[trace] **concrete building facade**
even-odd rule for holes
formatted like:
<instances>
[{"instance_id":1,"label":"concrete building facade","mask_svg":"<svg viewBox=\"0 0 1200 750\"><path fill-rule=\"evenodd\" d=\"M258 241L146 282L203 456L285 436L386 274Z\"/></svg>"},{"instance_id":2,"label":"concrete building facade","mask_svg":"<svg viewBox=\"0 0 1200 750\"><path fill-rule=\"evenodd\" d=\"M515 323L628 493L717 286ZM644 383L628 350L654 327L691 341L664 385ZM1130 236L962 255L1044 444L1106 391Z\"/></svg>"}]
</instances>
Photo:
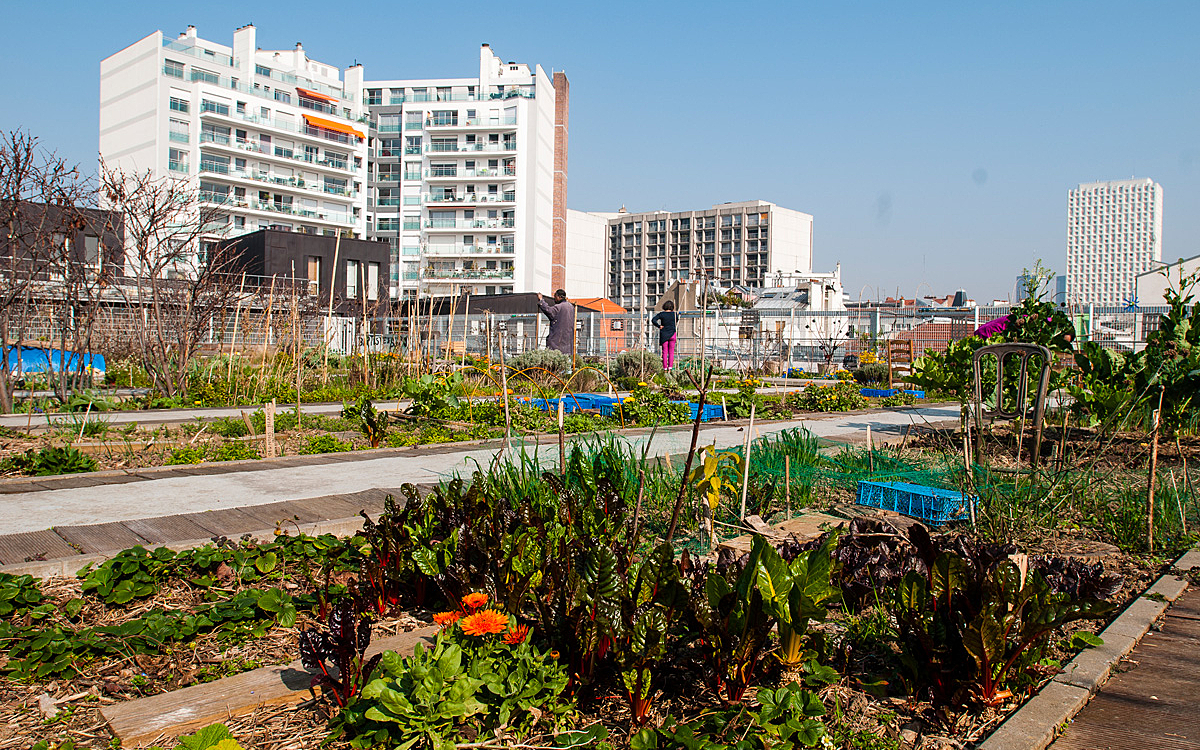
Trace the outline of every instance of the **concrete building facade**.
<instances>
[{"instance_id":1,"label":"concrete building facade","mask_svg":"<svg viewBox=\"0 0 1200 750\"><path fill-rule=\"evenodd\" d=\"M1149 178L1080 184L1068 193L1066 299L1067 304L1122 306L1134 301L1137 276L1154 268L1161 263L1163 194L1162 187Z\"/></svg>"},{"instance_id":2,"label":"concrete building facade","mask_svg":"<svg viewBox=\"0 0 1200 750\"><path fill-rule=\"evenodd\" d=\"M540 67L501 61L486 43L480 49L478 76L463 78L367 81L363 86L371 117L368 237L389 243L393 249L393 289L396 296L509 293L552 290L556 241L560 241L555 223L561 213L565 231L567 80L560 72L552 78Z\"/></svg>"},{"instance_id":3,"label":"concrete building facade","mask_svg":"<svg viewBox=\"0 0 1200 750\"><path fill-rule=\"evenodd\" d=\"M659 211L632 213L624 211L594 214L607 222L607 296L632 313L643 314L653 309L673 281L706 278L715 286L727 288L737 285L755 287L772 285L771 279L782 274L810 274L812 267L813 216L761 200L717 205L705 210L675 212ZM577 253L585 258L588 251L581 246Z\"/></svg>"},{"instance_id":4,"label":"concrete building facade","mask_svg":"<svg viewBox=\"0 0 1200 750\"><path fill-rule=\"evenodd\" d=\"M1168 265L1160 265L1152 270L1137 275L1135 282L1136 294L1139 306L1146 307L1166 305L1165 295L1168 288L1179 289L1182 280L1200 273L1200 254L1189 258L1181 259Z\"/></svg>"},{"instance_id":5,"label":"concrete building facade","mask_svg":"<svg viewBox=\"0 0 1200 750\"><path fill-rule=\"evenodd\" d=\"M366 127L362 102L362 67L341 70L308 58L300 42L288 50L260 50L254 25L235 30L231 47L199 38L194 26L172 40L158 31L101 61L99 128L99 152L106 166L187 180L199 191L202 201L223 207L221 224L201 244L266 228L329 236L365 237L367 160Z\"/></svg>"}]
</instances>

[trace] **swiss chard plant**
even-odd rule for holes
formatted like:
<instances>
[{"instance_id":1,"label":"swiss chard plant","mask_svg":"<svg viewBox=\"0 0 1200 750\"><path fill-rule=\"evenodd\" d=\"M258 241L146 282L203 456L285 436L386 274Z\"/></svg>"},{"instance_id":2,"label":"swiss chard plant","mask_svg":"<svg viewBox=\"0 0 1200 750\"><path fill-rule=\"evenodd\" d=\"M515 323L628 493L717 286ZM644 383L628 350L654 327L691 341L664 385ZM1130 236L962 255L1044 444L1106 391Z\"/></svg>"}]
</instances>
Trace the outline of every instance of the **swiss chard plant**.
<instances>
[{"instance_id":1,"label":"swiss chard plant","mask_svg":"<svg viewBox=\"0 0 1200 750\"><path fill-rule=\"evenodd\" d=\"M300 635L300 655L305 668L315 673L314 683L325 685L338 706L344 706L360 693L369 680L380 659L378 654L368 659L364 656L371 639L370 619L362 615L352 597L345 596L333 607L324 630L303 630Z\"/></svg>"},{"instance_id":2,"label":"swiss chard plant","mask_svg":"<svg viewBox=\"0 0 1200 750\"><path fill-rule=\"evenodd\" d=\"M755 535L753 542L752 554L757 551L755 582L768 612L777 620L781 648L776 656L786 669L795 670L807 662L812 662L816 655L806 651L805 647L809 621L825 620L828 604L838 598L840 591L831 585L832 549L836 541L836 535L829 535L818 548L797 554L790 562L785 562L778 552L761 536ZM819 674L828 674L822 669Z\"/></svg>"}]
</instances>

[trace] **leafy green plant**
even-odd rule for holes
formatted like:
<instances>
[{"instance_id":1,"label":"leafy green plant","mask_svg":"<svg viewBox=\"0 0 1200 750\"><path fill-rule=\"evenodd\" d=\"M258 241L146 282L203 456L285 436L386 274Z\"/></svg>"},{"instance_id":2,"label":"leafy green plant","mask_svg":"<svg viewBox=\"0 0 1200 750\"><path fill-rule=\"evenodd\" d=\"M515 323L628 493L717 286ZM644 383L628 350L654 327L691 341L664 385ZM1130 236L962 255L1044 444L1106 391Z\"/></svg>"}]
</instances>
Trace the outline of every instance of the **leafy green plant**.
<instances>
[{"instance_id":1,"label":"leafy green plant","mask_svg":"<svg viewBox=\"0 0 1200 750\"><path fill-rule=\"evenodd\" d=\"M873 363L865 364L854 371L853 376L856 382L864 385L869 384L887 383L889 379L889 371L886 363L875 362Z\"/></svg>"},{"instance_id":2,"label":"leafy green plant","mask_svg":"<svg viewBox=\"0 0 1200 750\"><path fill-rule=\"evenodd\" d=\"M623 399L617 406L626 421L646 426L687 423L690 419L690 408L687 403L673 403L663 391L654 390L645 383L638 383L633 389L631 394Z\"/></svg>"},{"instance_id":3,"label":"leafy green plant","mask_svg":"<svg viewBox=\"0 0 1200 750\"><path fill-rule=\"evenodd\" d=\"M524 371L529 371L524 374L531 379L536 379L540 374L537 370L544 370L556 375L568 372L572 366L572 361L570 356L556 350L548 349L531 349L509 359L505 363L510 372L514 374Z\"/></svg>"},{"instance_id":4,"label":"leafy green plant","mask_svg":"<svg viewBox=\"0 0 1200 750\"><path fill-rule=\"evenodd\" d=\"M212 420L208 423L210 432L225 438L237 438L249 435L249 429L244 420L239 417L225 417Z\"/></svg>"},{"instance_id":5,"label":"leafy green plant","mask_svg":"<svg viewBox=\"0 0 1200 750\"><path fill-rule=\"evenodd\" d=\"M838 597L839 591L831 585L832 551L837 535L829 535L818 548L797 554L788 564L763 537L756 535L753 542L759 552L756 562L756 584L763 598L764 606L777 620L781 646L777 657L786 669L795 669L816 657L805 653L804 648L808 625L811 620L822 621L826 616L828 603Z\"/></svg>"},{"instance_id":6,"label":"leafy green plant","mask_svg":"<svg viewBox=\"0 0 1200 750\"><path fill-rule=\"evenodd\" d=\"M44 597L36 580L30 575L15 575L7 573L0 573L0 618L5 618L15 614L19 614L31 607L37 606L43 601Z\"/></svg>"},{"instance_id":7,"label":"leafy green plant","mask_svg":"<svg viewBox=\"0 0 1200 750\"><path fill-rule=\"evenodd\" d=\"M261 459L261 455L255 447L249 443L241 441L228 441L223 443L211 453L213 461L223 461L256 460Z\"/></svg>"},{"instance_id":8,"label":"leafy green plant","mask_svg":"<svg viewBox=\"0 0 1200 750\"><path fill-rule=\"evenodd\" d=\"M359 421L359 429L368 440L372 448L378 448L386 437L388 425L388 416L386 412L378 412L366 396L360 398L354 411L357 413Z\"/></svg>"},{"instance_id":9,"label":"leafy green plant","mask_svg":"<svg viewBox=\"0 0 1200 750\"><path fill-rule=\"evenodd\" d=\"M370 620L363 617L357 606L357 602L350 597L344 597L331 609L325 630L303 630L300 635L300 654L305 668L320 673L320 681L327 686L338 707L345 706L365 687L381 657L377 654L369 659L364 656L371 639Z\"/></svg>"},{"instance_id":10,"label":"leafy green plant","mask_svg":"<svg viewBox=\"0 0 1200 750\"><path fill-rule=\"evenodd\" d=\"M757 394L757 388L764 382L754 377L748 377L734 381L737 391L732 394L723 394L722 397L729 412L727 416L737 419L749 417L753 407L759 408L758 415L762 415L761 408L764 404L764 398Z\"/></svg>"},{"instance_id":11,"label":"leafy green plant","mask_svg":"<svg viewBox=\"0 0 1200 750\"><path fill-rule=\"evenodd\" d=\"M79 577L83 579L82 592L86 595L94 595L106 603L124 605L135 599L144 598L155 593L160 583L170 575L176 554L172 549L162 547L149 551L140 545L124 550L94 569L90 563L79 572Z\"/></svg>"},{"instance_id":12,"label":"leafy green plant","mask_svg":"<svg viewBox=\"0 0 1200 750\"><path fill-rule=\"evenodd\" d=\"M793 406L804 411L826 412L855 410L865 408L869 401L861 395L860 387L854 380L839 380L835 385L809 385L796 396L790 399Z\"/></svg>"},{"instance_id":13,"label":"leafy green plant","mask_svg":"<svg viewBox=\"0 0 1200 750\"><path fill-rule=\"evenodd\" d=\"M203 445L199 446L189 446L172 449L171 453L164 462L165 465L182 465L200 463L206 460L208 455L208 451L206 446Z\"/></svg>"},{"instance_id":14,"label":"leafy green plant","mask_svg":"<svg viewBox=\"0 0 1200 750\"><path fill-rule=\"evenodd\" d=\"M46 476L96 471L97 466L95 460L71 446L48 446L38 450L32 449L6 457L0 464L0 472L19 472L27 475Z\"/></svg>"},{"instance_id":15,"label":"leafy green plant","mask_svg":"<svg viewBox=\"0 0 1200 750\"><path fill-rule=\"evenodd\" d=\"M309 437L304 445L298 450L298 454L309 455L352 451L354 446L348 442L342 441L330 434L323 434Z\"/></svg>"},{"instance_id":16,"label":"leafy green plant","mask_svg":"<svg viewBox=\"0 0 1200 750\"><path fill-rule=\"evenodd\" d=\"M218 723L207 726L193 734L179 736L177 750L242 750L242 746L237 741L226 726ZM162 750L159 748L152 748L149 750Z\"/></svg>"},{"instance_id":17,"label":"leafy green plant","mask_svg":"<svg viewBox=\"0 0 1200 750\"><path fill-rule=\"evenodd\" d=\"M612 363L612 373L614 378L628 379L636 381L649 381L663 370L660 356L656 353L638 350L620 352Z\"/></svg>"},{"instance_id":18,"label":"leafy green plant","mask_svg":"<svg viewBox=\"0 0 1200 750\"><path fill-rule=\"evenodd\" d=\"M422 416L442 419L453 418L461 404L458 394L462 391L462 374L454 373L450 375L436 376L427 373L417 378L406 378L402 385L403 394L413 401L407 412L415 416ZM361 415L355 414L353 418Z\"/></svg>"}]
</instances>

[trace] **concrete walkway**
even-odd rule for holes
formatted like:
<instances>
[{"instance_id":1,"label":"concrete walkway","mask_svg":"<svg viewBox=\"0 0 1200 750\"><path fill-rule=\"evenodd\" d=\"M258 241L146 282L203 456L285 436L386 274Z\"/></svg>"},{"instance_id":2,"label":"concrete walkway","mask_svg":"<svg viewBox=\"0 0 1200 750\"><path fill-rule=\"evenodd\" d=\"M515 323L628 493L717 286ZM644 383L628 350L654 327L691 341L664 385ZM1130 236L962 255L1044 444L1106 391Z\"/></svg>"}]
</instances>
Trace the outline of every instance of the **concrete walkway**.
<instances>
[{"instance_id":1,"label":"concrete walkway","mask_svg":"<svg viewBox=\"0 0 1200 750\"><path fill-rule=\"evenodd\" d=\"M27 490L0 495L0 534L36 531L61 526L89 525L168 515L253 506L281 501L359 492L367 489L434 482L458 473L467 474L488 463L500 448L496 441L470 446L428 446L266 460L240 466L217 467L211 464L115 473L114 483L96 484L105 478L95 475L23 479ZM756 424L755 438L802 427L819 437L845 442L861 442L869 424L878 440L898 439L909 426L958 421L959 406L950 405L815 416L809 419ZM621 433L637 449L651 441L648 456L659 456L686 453L690 444L691 426L676 426L653 431L644 429ZM711 423L703 426L698 443L724 448L743 444L745 423ZM541 436L540 456L548 463L557 460L557 447L552 437ZM534 453L539 447L533 442L515 446ZM586 436L573 436L572 441L590 439Z\"/></svg>"}]
</instances>

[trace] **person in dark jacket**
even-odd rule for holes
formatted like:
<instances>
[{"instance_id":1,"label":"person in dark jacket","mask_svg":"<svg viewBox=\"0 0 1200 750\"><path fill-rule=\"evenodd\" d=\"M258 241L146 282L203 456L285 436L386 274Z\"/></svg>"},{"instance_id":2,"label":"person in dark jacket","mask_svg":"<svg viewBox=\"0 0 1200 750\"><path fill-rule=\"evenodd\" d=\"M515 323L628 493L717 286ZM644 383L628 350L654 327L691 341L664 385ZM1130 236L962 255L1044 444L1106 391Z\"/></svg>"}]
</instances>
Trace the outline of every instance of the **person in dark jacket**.
<instances>
[{"instance_id":1,"label":"person in dark jacket","mask_svg":"<svg viewBox=\"0 0 1200 750\"><path fill-rule=\"evenodd\" d=\"M673 370L677 340L677 315L674 310L675 306L673 302L669 300L663 303L663 310L653 317L651 323L659 329L659 333L662 361L664 369L668 371Z\"/></svg>"},{"instance_id":2,"label":"person in dark jacket","mask_svg":"<svg viewBox=\"0 0 1200 750\"><path fill-rule=\"evenodd\" d=\"M563 353L569 356L573 356L573 348L575 321L575 308L567 299L567 295L562 288L555 291L552 305L542 294L538 294L538 308L549 320L549 331L546 338L546 347Z\"/></svg>"}]
</instances>

